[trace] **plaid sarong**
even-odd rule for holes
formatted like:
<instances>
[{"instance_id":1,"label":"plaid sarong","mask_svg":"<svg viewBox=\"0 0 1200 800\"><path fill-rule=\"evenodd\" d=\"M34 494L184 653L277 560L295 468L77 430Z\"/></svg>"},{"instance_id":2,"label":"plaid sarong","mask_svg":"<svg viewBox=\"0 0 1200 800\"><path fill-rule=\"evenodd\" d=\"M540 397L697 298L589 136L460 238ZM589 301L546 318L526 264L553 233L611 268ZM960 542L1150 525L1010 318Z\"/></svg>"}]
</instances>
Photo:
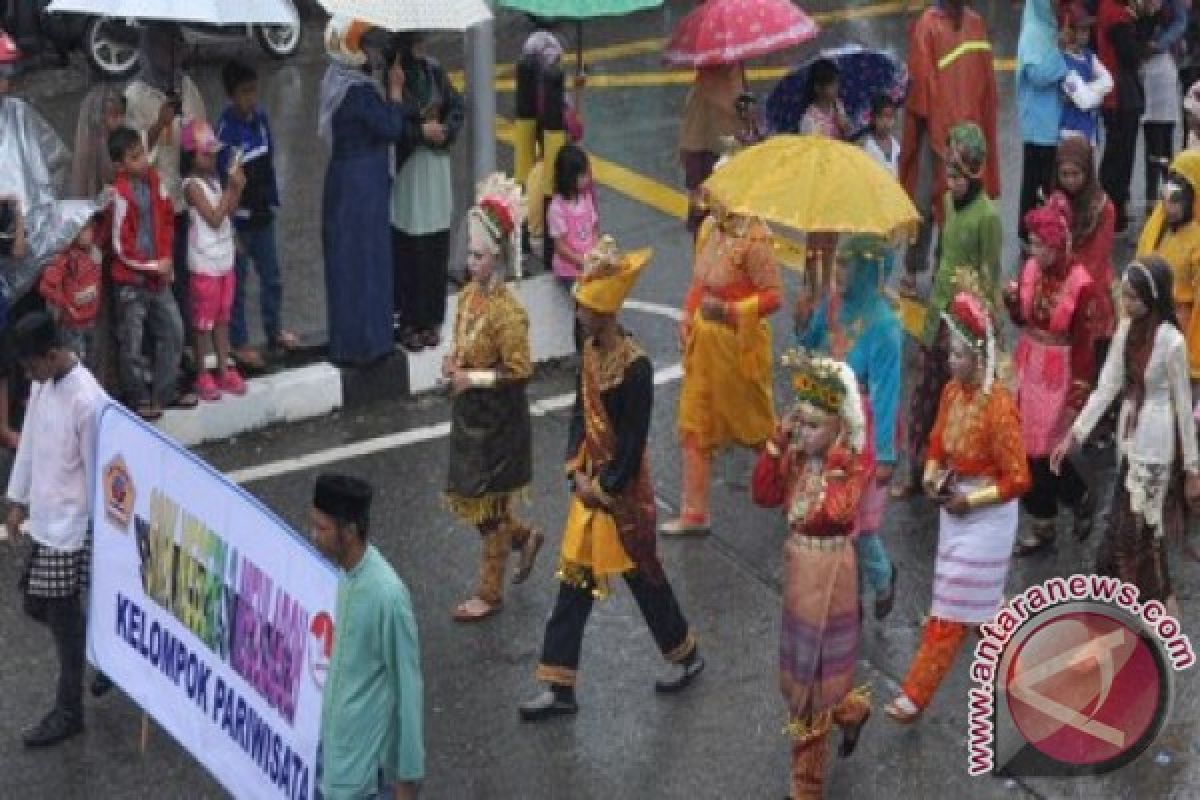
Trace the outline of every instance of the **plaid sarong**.
<instances>
[{"instance_id":1,"label":"plaid sarong","mask_svg":"<svg viewBox=\"0 0 1200 800\"><path fill-rule=\"evenodd\" d=\"M90 531L86 536L82 547L74 551L62 551L34 542L20 584L24 593L32 597L59 598L85 594L89 586L92 539Z\"/></svg>"}]
</instances>

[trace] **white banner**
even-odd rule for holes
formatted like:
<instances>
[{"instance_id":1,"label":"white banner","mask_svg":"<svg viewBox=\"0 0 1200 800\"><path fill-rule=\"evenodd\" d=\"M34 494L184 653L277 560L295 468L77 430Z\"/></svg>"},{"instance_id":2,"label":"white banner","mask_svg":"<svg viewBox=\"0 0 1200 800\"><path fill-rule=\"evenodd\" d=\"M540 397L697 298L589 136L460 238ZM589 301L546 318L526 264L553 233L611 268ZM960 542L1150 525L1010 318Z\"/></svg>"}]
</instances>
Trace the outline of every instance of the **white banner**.
<instances>
[{"instance_id":1,"label":"white banner","mask_svg":"<svg viewBox=\"0 0 1200 800\"><path fill-rule=\"evenodd\" d=\"M303 538L238 486L116 404L108 406L99 422L92 584L88 631L88 658L200 761L235 797L307 800L315 797L322 690L332 644L337 585L336 570Z\"/></svg>"}]
</instances>

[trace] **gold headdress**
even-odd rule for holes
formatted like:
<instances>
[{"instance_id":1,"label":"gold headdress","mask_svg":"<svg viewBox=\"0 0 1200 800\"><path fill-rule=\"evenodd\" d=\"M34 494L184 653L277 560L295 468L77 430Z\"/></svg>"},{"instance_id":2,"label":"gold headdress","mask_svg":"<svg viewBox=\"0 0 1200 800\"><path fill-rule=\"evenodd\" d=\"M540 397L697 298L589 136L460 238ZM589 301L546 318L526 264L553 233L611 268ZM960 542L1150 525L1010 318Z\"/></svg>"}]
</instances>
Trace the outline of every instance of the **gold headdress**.
<instances>
[{"instance_id":1,"label":"gold headdress","mask_svg":"<svg viewBox=\"0 0 1200 800\"><path fill-rule=\"evenodd\" d=\"M584 269L575 287L574 296L578 303L594 311L610 314L617 313L645 267L653 256L653 249L646 248L622 254L614 238L604 234L585 258Z\"/></svg>"},{"instance_id":2,"label":"gold headdress","mask_svg":"<svg viewBox=\"0 0 1200 800\"><path fill-rule=\"evenodd\" d=\"M476 203L468 212L468 234L471 238L484 239L492 244L496 252L517 277L521 276L519 258L521 229L525 214L524 196L520 184L498 171L477 184Z\"/></svg>"}]
</instances>

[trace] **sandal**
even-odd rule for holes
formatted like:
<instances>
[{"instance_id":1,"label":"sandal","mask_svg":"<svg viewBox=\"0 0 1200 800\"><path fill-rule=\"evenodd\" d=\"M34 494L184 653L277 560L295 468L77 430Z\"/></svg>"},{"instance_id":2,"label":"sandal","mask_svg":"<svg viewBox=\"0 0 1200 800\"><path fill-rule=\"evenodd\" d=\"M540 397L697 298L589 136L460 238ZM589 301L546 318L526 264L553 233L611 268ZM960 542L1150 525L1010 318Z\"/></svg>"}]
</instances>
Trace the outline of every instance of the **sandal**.
<instances>
[{"instance_id":1,"label":"sandal","mask_svg":"<svg viewBox=\"0 0 1200 800\"><path fill-rule=\"evenodd\" d=\"M266 370L267 365L260 353L252 347L244 347L234 351L233 356L239 367L248 374L255 374Z\"/></svg>"},{"instance_id":2,"label":"sandal","mask_svg":"<svg viewBox=\"0 0 1200 800\"><path fill-rule=\"evenodd\" d=\"M843 728L843 733L838 752L840 758L847 758L852 755L858 743L862 729L870 718L871 714L870 708L868 708L863 718L859 721Z\"/></svg>"},{"instance_id":3,"label":"sandal","mask_svg":"<svg viewBox=\"0 0 1200 800\"><path fill-rule=\"evenodd\" d=\"M480 621L496 614L500 611L501 607L500 603L493 605L485 603L481 598L474 596L456 607L452 613L452 617L456 622L465 623ZM478 611L471 610L469 605L475 600L483 606L483 611Z\"/></svg>"},{"instance_id":4,"label":"sandal","mask_svg":"<svg viewBox=\"0 0 1200 800\"><path fill-rule=\"evenodd\" d=\"M192 409L197 407L199 403L199 397L194 391L186 391L180 393L170 405L171 408L180 409Z\"/></svg>"},{"instance_id":5,"label":"sandal","mask_svg":"<svg viewBox=\"0 0 1200 800\"><path fill-rule=\"evenodd\" d=\"M143 421L152 422L160 420L164 414L163 410L153 405L143 405L136 408L136 413Z\"/></svg>"},{"instance_id":6,"label":"sandal","mask_svg":"<svg viewBox=\"0 0 1200 800\"><path fill-rule=\"evenodd\" d=\"M275 338L272 344L273 348L286 352L290 352L299 348L300 344L299 337L294 333L283 329Z\"/></svg>"},{"instance_id":7,"label":"sandal","mask_svg":"<svg viewBox=\"0 0 1200 800\"><path fill-rule=\"evenodd\" d=\"M902 693L885 706L884 711L892 720L901 724L908 725L917 721L923 713L922 709L918 708L908 696Z\"/></svg>"}]
</instances>

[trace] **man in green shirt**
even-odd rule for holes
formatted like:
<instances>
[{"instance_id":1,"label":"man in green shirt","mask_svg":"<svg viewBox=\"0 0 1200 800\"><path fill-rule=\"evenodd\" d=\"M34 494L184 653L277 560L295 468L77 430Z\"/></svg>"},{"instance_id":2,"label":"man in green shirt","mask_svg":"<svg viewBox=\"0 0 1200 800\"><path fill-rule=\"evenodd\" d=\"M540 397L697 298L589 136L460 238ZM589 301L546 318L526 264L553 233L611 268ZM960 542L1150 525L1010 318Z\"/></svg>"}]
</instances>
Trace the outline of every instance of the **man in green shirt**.
<instances>
[{"instance_id":1,"label":"man in green shirt","mask_svg":"<svg viewBox=\"0 0 1200 800\"><path fill-rule=\"evenodd\" d=\"M333 653L323 694L320 756L317 781L325 800L411 800L416 797L424 772L422 680L416 626L408 590L379 551L367 542L372 487L360 479L338 474L323 474L317 478L310 519L314 545L343 571L339 584Z\"/></svg>"}]
</instances>

